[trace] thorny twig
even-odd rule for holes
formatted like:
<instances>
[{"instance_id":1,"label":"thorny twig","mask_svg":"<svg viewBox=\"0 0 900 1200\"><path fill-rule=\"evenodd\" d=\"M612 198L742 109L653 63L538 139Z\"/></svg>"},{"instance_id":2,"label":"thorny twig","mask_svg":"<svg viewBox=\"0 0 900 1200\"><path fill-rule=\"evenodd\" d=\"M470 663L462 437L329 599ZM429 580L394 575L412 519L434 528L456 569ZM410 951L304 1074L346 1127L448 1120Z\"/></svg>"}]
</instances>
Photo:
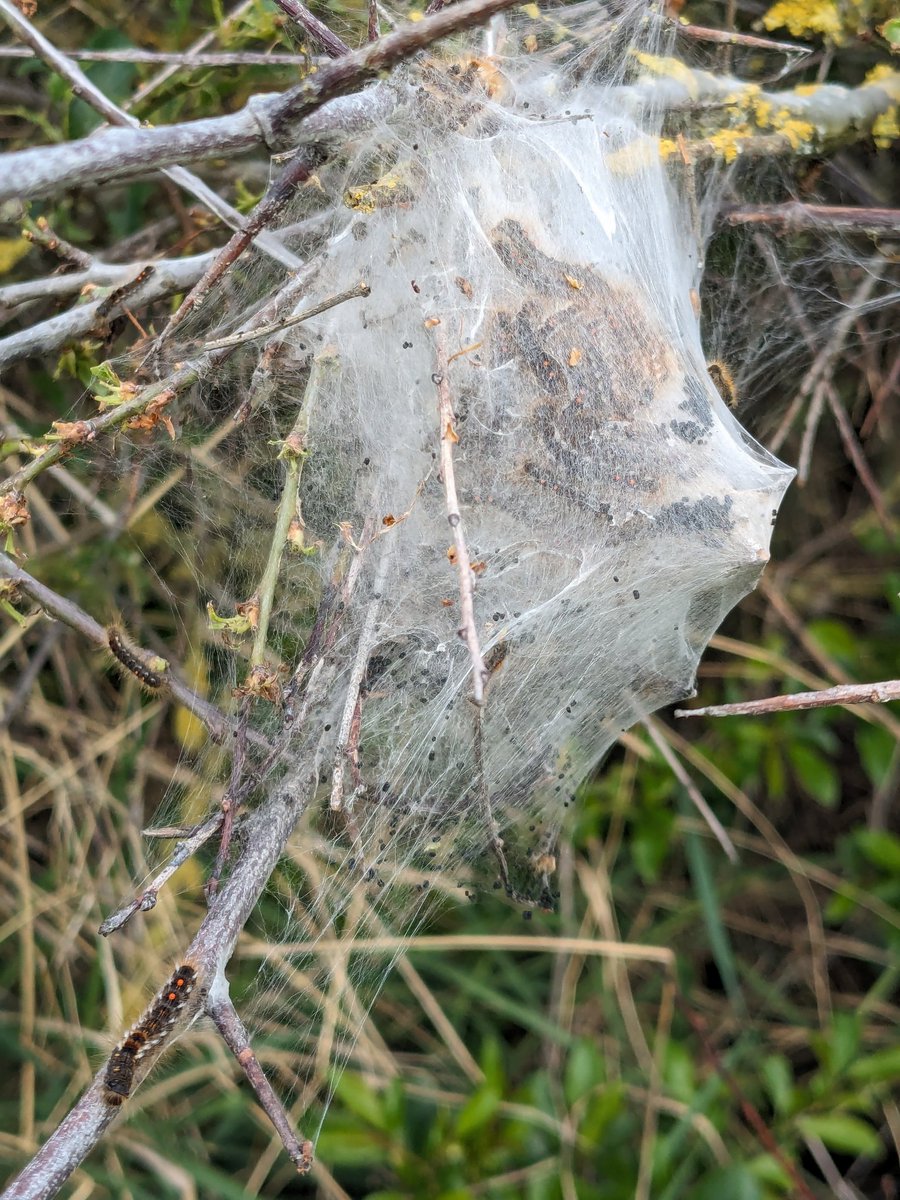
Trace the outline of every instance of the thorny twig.
<instances>
[{"instance_id":1,"label":"thorny twig","mask_svg":"<svg viewBox=\"0 0 900 1200\"><path fill-rule=\"evenodd\" d=\"M688 710L676 709L674 716L682 718L704 716L758 715L834 706L873 703L887 703L900 700L900 679L868 684L845 684L817 691L795 693L756 700L709 706Z\"/></svg>"},{"instance_id":2,"label":"thorny twig","mask_svg":"<svg viewBox=\"0 0 900 1200\"><path fill-rule=\"evenodd\" d=\"M169 860L139 895L124 903L101 923L98 932L104 937L122 928L137 911L145 912L152 910L156 905L159 893L174 873L212 837L222 825L224 818L224 809L220 808L185 837L177 843ZM170 831L151 830L144 833L160 836Z\"/></svg>"},{"instance_id":3,"label":"thorny twig","mask_svg":"<svg viewBox=\"0 0 900 1200\"><path fill-rule=\"evenodd\" d=\"M207 992L213 999L214 1010L223 993L225 967L232 954L239 935L268 880L301 813L313 780L309 772L301 770L248 818L240 854L225 885L213 901L206 917L181 960L196 970L198 985L178 1016L177 1023L165 1041L141 1058L135 1071L135 1086L141 1082L173 1039L183 1032L204 1009ZM53 1134L3 1194L3 1200L47 1200L57 1192L128 1104L113 1109L104 1099L105 1063L84 1095Z\"/></svg>"}]
</instances>

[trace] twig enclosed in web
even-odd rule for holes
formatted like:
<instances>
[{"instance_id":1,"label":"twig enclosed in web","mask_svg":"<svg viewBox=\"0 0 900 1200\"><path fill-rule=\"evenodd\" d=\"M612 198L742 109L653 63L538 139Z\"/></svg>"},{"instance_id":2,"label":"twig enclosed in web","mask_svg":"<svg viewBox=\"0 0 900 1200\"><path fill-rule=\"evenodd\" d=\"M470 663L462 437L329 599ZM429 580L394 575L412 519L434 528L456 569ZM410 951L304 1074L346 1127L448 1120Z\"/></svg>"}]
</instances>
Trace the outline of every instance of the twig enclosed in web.
<instances>
[{"instance_id":1,"label":"twig enclosed in web","mask_svg":"<svg viewBox=\"0 0 900 1200\"><path fill-rule=\"evenodd\" d=\"M278 7L304 30L310 37L314 39L331 58L339 58L350 52L351 48L345 42L298 0L274 0Z\"/></svg>"},{"instance_id":2,"label":"twig enclosed in web","mask_svg":"<svg viewBox=\"0 0 900 1200\"><path fill-rule=\"evenodd\" d=\"M302 530L299 491L304 460L306 456L310 409L335 359L329 349L313 361L302 401L291 431L285 439L278 457L285 463L285 478L266 564L256 592L259 601L257 624L250 656L251 668L264 662L275 590L292 521L297 520Z\"/></svg>"},{"instance_id":3,"label":"twig enclosed in web","mask_svg":"<svg viewBox=\"0 0 900 1200\"><path fill-rule=\"evenodd\" d=\"M442 38L488 20L494 14L514 6L515 0L463 0L451 9L402 27L364 48L342 56L272 103L262 102L256 105L256 117L264 131L264 141L272 151L292 148L301 125L304 138L315 134L314 126L307 119L329 101L341 98ZM194 308L201 304L234 262L241 256L255 235L278 219L294 195L298 186L308 181L324 154L320 145L306 145L285 167L252 213L243 231L234 236L172 317L162 336L168 337ZM376 119L379 105L390 107L390 100L375 88L362 101L355 119L364 124ZM322 125L323 134L330 122Z\"/></svg>"},{"instance_id":4,"label":"twig enclosed in web","mask_svg":"<svg viewBox=\"0 0 900 1200\"><path fill-rule=\"evenodd\" d=\"M887 703L900 700L900 680L890 680L876 683L840 685L822 690L797 693L755 700L703 707L689 710L677 709L674 715L680 718L706 716L734 716L759 715L843 705L875 703Z\"/></svg>"},{"instance_id":5,"label":"twig enclosed in web","mask_svg":"<svg viewBox=\"0 0 900 1200\"><path fill-rule=\"evenodd\" d=\"M351 299L366 297L371 293L368 283L362 282L352 288L328 298L309 308L278 321L204 343L201 348L205 351L218 350L239 345L275 334L301 323Z\"/></svg>"},{"instance_id":6,"label":"twig enclosed in web","mask_svg":"<svg viewBox=\"0 0 900 1200\"><path fill-rule=\"evenodd\" d=\"M440 427L440 472L445 494L447 520L453 534L455 563L459 579L461 624L458 633L468 649L472 666L472 701L479 706L483 705L485 684L488 677L488 670L481 651L477 630L474 603L475 576L472 570L465 537L456 486L453 455L453 446L459 442L449 385L447 353L442 336L439 332L436 338L437 372L431 377L437 389Z\"/></svg>"},{"instance_id":7,"label":"twig enclosed in web","mask_svg":"<svg viewBox=\"0 0 900 1200\"><path fill-rule=\"evenodd\" d=\"M0 0L0 13L18 37L27 43L43 61L72 87L73 94L89 104L113 126L130 126L140 133L140 122L111 101L84 73L81 69L63 54L28 21L11 0ZM175 183L186 190L223 220L228 226L240 229L245 221L240 213L215 193L203 181L181 166L172 166L164 172ZM273 234L257 240L259 247L284 266L295 268L302 264ZM18 192L27 193L27 186L14 167L11 173L13 186ZM24 151L25 154L41 152Z\"/></svg>"},{"instance_id":8,"label":"twig enclosed in web","mask_svg":"<svg viewBox=\"0 0 900 1200\"><path fill-rule=\"evenodd\" d=\"M307 1138L298 1137L293 1128L288 1115L269 1082L250 1044L247 1032L231 1001L225 976L220 973L211 988L206 1007L206 1011L244 1072L260 1103L278 1134L288 1155L300 1174L305 1174L310 1170L313 1160L313 1145Z\"/></svg>"},{"instance_id":9,"label":"twig enclosed in web","mask_svg":"<svg viewBox=\"0 0 900 1200\"><path fill-rule=\"evenodd\" d=\"M333 758L332 781L330 808L335 811L352 811L353 797L346 799L344 793L344 780L345 764L350 753L351 739L362 687L369 660L374 644L383 590L394 549L393 544L386 543L381 553L374 579L371 599L366 609L356 653L347 686L346 695ZM370 543L364 539L357 551L356 558L361 564L362 556Z\"/></svg>"}]
</instances>

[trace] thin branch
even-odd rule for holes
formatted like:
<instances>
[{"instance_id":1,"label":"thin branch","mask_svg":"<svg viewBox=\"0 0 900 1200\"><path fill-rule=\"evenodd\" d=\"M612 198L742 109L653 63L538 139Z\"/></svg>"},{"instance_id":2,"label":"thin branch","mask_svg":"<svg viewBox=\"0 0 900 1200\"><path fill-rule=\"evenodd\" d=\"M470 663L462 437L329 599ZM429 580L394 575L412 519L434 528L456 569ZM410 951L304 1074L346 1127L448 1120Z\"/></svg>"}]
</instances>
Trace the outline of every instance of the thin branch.
<instances>
[{"instance_id":1,"label":"thin branch","mask_svg":"<svg viewBox=\"0 0 900 1200\"><path fill-rule=\"evenodd\" d=\"M188 55L202 52L209 46L226 30L229 25L238 20L248 9L252 8L256 0L240 0L235 8L226 15L218 27L214 26L197 38L187 50ZM164 67L138 88L134 95L124 102L123 108L127 111L132 110L141 104L150 95L175 75L178 68L172 64Z\"/></svg>"},{"instance_id":2,"label":"thin branch","mask_svg":"<svg viewBox=\"0 0 900 1200\"><path fill-rule=\"evenodd\" d=\"M350 46L346 43L326 25L311 13L309 9L297 0L274 0L278 7L316 41L331 58L339 58L351 52Z\"/></svg>"},{"instance_id":3,"label":"thin branch","mask_svg":"<svg viewBox=\"0 0 900 1200\"><path fill-rule=\"evenodd\" d=\"M472 666L472 701L479 706L483 705L485 684L489 673L482 654L478 637L474 605L474 591L475 581L466 544L456 488L452 447L460 440L455 429L455 419L447 376L448 364L442 337L437 337L437 372L431 377L437 388L440 426L440 453L441 477L445 492L447 520L453 534L455 563L459 578L461 623L458 633L468 649Z\"/></svg>"},{"instance_id":4,"label":"thin branch","mask_svg":"<svg viewBox=\"0 0 900 1200\"><path fill-rule=\"evenodd\" d=\"M756 700L704 707L690 710L675 710L675 717L755 715L802 710L840 705L849 705L869 703L885 703L900 700L900 679L868 684L846 684L818 691L802 692Z\"/></svg>"},{"instance_id":5,"label":"thin branch","mask_svg":"<svg viewBox=\"0 0 900 1200\"><path fill-rule=\"evenodd\" d=\"M311 1168L313 1160L313 1146L311 1141L297 1137L288 1115L273 1089L250 1045L248 1034L232 1003L224 975L219 975L208 998L207 1013L237 1060L279 1136L288 1155L300 1174L306 1174Z\"/></svg>"},{"instance_id":6,"label":"thin branch","mask_svg":"<svg viewBox=\"0 0 900 1200\"><path fill-rule=\"evenodd\" d=\"M74 629L95 646L107 650L109 645L108 631L75 603L47 587L22 569L5 553L0 552L0 579L7 580L15 590L27 596L36 603L49 615ZM165 683L174 698L201 720L215 741L222 741L232 724L228 717L206 699L198 695L169 670L165 672ZM267 742L259 735L255 735L259 745L268 746Z\"/></svg>"},{"instance_id":7,"label":"thin branch","mask_svg":"<svg viewBox=\"0 0 900 1200\"><path fill-rule=\"evenodd\" d=\"M788 55L798 55L807 56L813 52L813 47L801 44L781 41L729 30L723 30L689 24L673 22L672 27L674 33L692 40L732 46L740 45L755 49L771 50Z\"/></svg>"},{"instance_id":8,"label":"thin branch","mask_svg":"<svg viewBox=\"0 0 900 1200\"><path fill-rule=\"evenodd\" d=\"M190 835L177 843L169 860L146 887L136 896L125 902L101 923L98 932L103 936L108 936L124 926L135 913L151 911L156 905L159 893L174 873L212 837L222 825L224 814L220 808L193 831ZM159 836L159 831L153 831Z\"/></svg>"},{"instance_id":9,"label":"thin branch","mask_svg":"<svg viewBox=\"0 0 900 1200\"><path fill-rule=\"evenodd\" d=\"M34 27L19 10L11 0L0 0L0 13L18 37L33 49L36 54L56 73L70 85L75 96L81 98L103 116L111 125L131 127L135 133L141 133L139 120L114 104L85 74ZM163 172L175 183L186 190L233 228L242 228L244 221L242 215L216 195L207 185L184 168L176 166ZM258 245L284 266L295 268L302 264L274 235L258 239ZM28 193L28 188L17 175L17 169L12 168L11 181L16 194ZM43 153L39 150L21 152L25 155Z\"/></svg>"},{"instance_id":10,"label":"thin branch","mask_svg":"<svg viewBox=\"0 0 900 1200\"><path fill-rule=\"evenodd\" d=\"M362 282L352 288L328 298L305 310L278 321L204 343L201 348L205 351L219 350L258 340L280 332L301 323L351 299L367 297L371 292L367 283Z\"/></svg>"},{"instance_id":11,"label":"thin branch","mask_svg":"<svg viewBox=\"0 0 900 1200\"><path fill-rule=\"evenodd\" d=\"M139 49L122 48L115 50L65 50L65 55L70 61L87 62L116 62L143 64L168 64L187 69L206 67L256 66L309 66L309 55L274 52L270 53L249 51L205 53L152 51ZM37 50L21 47L1 46L0 58L32 59L42 57Z\"/></svg>"},{"instance_id":12,"label":"thin branch","mask_svg":"<svg viewBox=\"0 0 900 1200\"><path fill-rule=\"evenodd\" d=\"M178 1026L155 1053L142 1058L135 1073L135 1084L139 1084L174 1037L191 1023L199 1013L207 990L218 1002L222 994L219 978L232 954L239 935L279 859L303 807L304 801L312 782L309 772L300 771L247 819L241 851L229 879L215 899L182 961L195 969L198 984L179 1016ZM104 1082L108 1063L103 1066L72 1111L3 1194L3 1200L49 1200L79 1166L117 1116L127 1111L127 1102L114 1108L106 1102Z\"/></svg>"},{"instance_id":13,"label":"thin branch","mask_svg":"<svg viewBox=\"0 0 900 1200\"><path fill-rule=\"evenodd\" d=\"M874 235L900 232L900 209L815 205L796 202L778 204L760 204L728 205L721 208L718 215L719 222L732 226L745 225L763 226L780 235L801 231L839 231Z\"/></svg>"}]
</instances>

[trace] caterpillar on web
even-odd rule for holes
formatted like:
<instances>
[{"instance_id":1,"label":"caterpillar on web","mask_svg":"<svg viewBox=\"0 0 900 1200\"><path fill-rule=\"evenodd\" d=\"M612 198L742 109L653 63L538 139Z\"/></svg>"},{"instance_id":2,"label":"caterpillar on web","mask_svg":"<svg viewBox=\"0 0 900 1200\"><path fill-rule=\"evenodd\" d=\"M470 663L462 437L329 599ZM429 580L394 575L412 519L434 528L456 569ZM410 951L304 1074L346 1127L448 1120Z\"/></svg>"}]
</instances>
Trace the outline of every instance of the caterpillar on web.
<instances>
[{"instance_id":1,"label":"caterpillar on web","mask_svg":"<svg viewBox=\"0 0 900 1200\"><path fill-rule=\"evenodd\" d=\"M193 967L185 964L179 967L143 1016L112 1053L104 1077L106 1103L116 1108L131 1094L137 1062L151 1049L161 1044L173 1028L186 1000L196 985L197 974Z\"/></svg>"},{"instance_id":2,"label":"caterpillar on web","mask_svg":"<svg viewBox=\"0 0 900 1200\"><path fill-rule=\"evenodd\" d=\"M119 663L139 680L149 690L158 691L165 682L165 670L169 663L155 655L148 662L142 654L129 645L120 629L116 626L111 626L107 632L107 640L110 651Z\"/></svg>"}]
</instances>

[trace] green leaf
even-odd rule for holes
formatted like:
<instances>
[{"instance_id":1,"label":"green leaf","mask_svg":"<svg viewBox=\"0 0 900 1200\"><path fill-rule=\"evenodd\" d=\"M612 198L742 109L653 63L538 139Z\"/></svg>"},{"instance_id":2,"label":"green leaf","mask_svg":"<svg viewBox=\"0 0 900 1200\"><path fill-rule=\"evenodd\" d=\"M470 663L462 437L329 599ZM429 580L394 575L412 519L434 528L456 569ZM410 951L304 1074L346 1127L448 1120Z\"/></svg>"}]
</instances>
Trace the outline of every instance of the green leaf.
<instances>
[{"instance_id":1,"label":"green leaf","mask_svg":"<svg viewBox=\"0 0 900 1200\"><path fill-rule=\"evenodd\" d=\"M714 1170L707 1174L691 1191L692 1200L762 1200L762 1192L759 1181L747 1167L742 1165L734 1165Z\"/></svg>"},{"instance_id":2,"label":"green leaf","mask_svg":"<svg viewBox=\"0 0 900 1200\"><path fill-rule=\"evenodd\" d=\"M847 1074L854 1082L863 1084L885 1082L900 1085L900 1046L893 1046L856 1060L849 1068Z\"/></svg>"},{"instance_id":3,"label":"green leaf","mask_svg":"<svg viewBox=\"0 0 900 1200\"><path fill-rule=\"evenodd\" d=\"M382 1097L371 1088L360 1076L350 1072L344 1072L338 1079L334 1087L335 1094L349 1110L377 1129L387 1130L389 1126Z\"/></svg>"},{"instance_id":4,"label":"green leaf","mask_svg":"<svg viewBox=\"0 0 900 1200\"><path fill-rule=\"evenodd\" d=\"M860 724L856 730L855 739L857 750L863 767L873 787L879 787L886 778L894 752L894 737L888 730L872 725Z\"/></svg>"},{"instance_id":5,"label":"green leaf","mask_svg":"<svg viewBox=\"0 0 900 1200\"><path fill-rule=\"evenodd\" d=\"M571 1106L584 1096L605 1079L604 1065L596 1044L588 1039L580 1039L567 1055L565 1081L565 1095L567 1104Z\"/></svg>"},{"instance_id":6,"label":"green leaf","mask_svg":"<svg viewBox=\"0 0 900 1200\"><path fill-rule=\"evenodd\" d=\"M588 1102L584 1116L579 1126L579 1134L588 1145L598 1145L611 1122L620 1115L624 1107L624 1088L620 1085L611 1085L595 1093Z\"/></svg>"},{"instance_id":7,"label":"green leaf","mask_svg":"<svg viewBox=\"0 0 900 1200\"><path fill-rule=\"evenodd\" d=\"M797 1119L797 1126L805 1136L817 1137L827 1148L842 1153L879 1157L883 1151L882 1142L871 1125L859 1118L843 1113L805 1115Z\"/></svg>"},{"instance_id":8,"label":"green leaf","mask_svg":"<svg viewBox=\"0 0 900 1200\"><path fill-rule=\"evenodd\" d=\"M791 743L788 748L788 756L797 778L804 790L823 807L833 808L837 805L840 794L840 779L834 767L814 749L801 743Z\"/></svg>"},{"instance_id":9,"label":"green leaf","mask_svg":"<svg viewBox=\"0 0 900 1200\"><path fill-rule=\"evenodd\" d=\"M879 30L882 37L889 43L892 53L900 53L900 18L892 18L884 23Z\"/></svg>"},{"instance_id":10,"label":"green leaf","mask_svg":"<svg viewBox=\"0 0 900 1200\"><path fill-rule=\"evenodd\" d=\"M481 1086L472 1096L462 1108L456 1120L456 1134L461 1138L487 1124L496 1112L501 1102L501 1096L496 1090L489 1086Z\"/></svg>"},{"instance_id":11,"label":"green leaf","mask_svg":"<svg viewBox=\"0 0 900 1200\"><path fill-rule=\"evenodd\" d=\"M796 1093L792 1068L786 1057L778 1053L766 1057L762 1062L761 1071L765 1086L775 1111L781 1115L789 1114L795 1107Z\"/></svg>"},{"instance_id":12,"label":"green leaf","mask_svg":"<svg viewBox=\"0 0 900 1200\"><path fill-rule=\"evenodd\" d=\"M860 829L853 836L854 842L861 852L872 864L891 875L900 876L900 838L890 832L864 829Z\"/></svg>"}]
</instances>

